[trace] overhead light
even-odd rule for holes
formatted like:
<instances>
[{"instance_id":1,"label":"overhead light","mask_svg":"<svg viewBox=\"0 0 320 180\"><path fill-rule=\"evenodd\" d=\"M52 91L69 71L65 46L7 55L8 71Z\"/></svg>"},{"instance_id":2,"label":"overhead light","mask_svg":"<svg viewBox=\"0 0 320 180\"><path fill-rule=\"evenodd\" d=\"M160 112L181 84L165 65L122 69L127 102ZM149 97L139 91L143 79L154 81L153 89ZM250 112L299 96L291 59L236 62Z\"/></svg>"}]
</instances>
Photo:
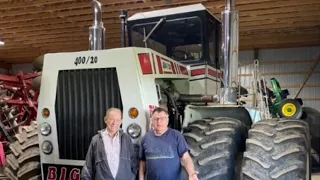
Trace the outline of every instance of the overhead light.
<instances>
[{"instance_id":1,"label":"overhead light","mask_svg":"<svg viewBox=\"0 0 320 180\"><path fill-rule=\"evenodd\" d=\"M2 41L0 41L0 46L4 46L2 45L6 44Z\"/></svg>"}]
</instances>

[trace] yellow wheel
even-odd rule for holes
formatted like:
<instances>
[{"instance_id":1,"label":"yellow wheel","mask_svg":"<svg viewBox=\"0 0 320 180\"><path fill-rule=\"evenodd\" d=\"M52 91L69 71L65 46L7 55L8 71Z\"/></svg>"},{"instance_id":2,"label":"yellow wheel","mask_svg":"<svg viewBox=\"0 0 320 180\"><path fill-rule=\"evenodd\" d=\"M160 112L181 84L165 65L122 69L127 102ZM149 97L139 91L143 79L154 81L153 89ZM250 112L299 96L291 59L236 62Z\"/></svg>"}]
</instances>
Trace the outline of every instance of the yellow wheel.
<instances>
[{"instance_id":1,"label":"yellow wheel","mask_svg":"<svg viewBox=\"0 0 320 180\"><path fill-rule=\"evenodd\" d=\"M286 99L279 104L279 108L278 112L280 117L288 118L292 118L299 119L302 115L302 108L301 104L297 101L293 99Z\"/></svg>"},{"instance_id":2,"label":"yellow wheel","mask_svg":"<svg viewBox=\"0 0 320 180\"><path fill-rule=\"evenodd\" d=\"M294 115L295 114L297 109L296 110L296 106L292 103L287 103L283 105L282 109L281 109L283 114L286 116L290 117Z\"/></svg>"}]
</instances>

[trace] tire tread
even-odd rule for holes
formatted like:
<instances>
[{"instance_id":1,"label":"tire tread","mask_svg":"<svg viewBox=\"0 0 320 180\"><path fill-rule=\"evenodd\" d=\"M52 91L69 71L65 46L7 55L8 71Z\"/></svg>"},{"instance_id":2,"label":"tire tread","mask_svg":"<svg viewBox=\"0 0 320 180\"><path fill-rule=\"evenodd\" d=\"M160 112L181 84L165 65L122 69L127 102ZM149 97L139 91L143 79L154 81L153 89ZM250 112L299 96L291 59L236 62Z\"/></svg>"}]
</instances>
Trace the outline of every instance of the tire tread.
<instances>
[{"instance_id":1,"label":"tire tread","mask_svg":"<svg viewBox=\"0 0 320 180\"><path fill-rule=\"evenodd\" d=\"M270 120L263 120L254 124L249 132L248 138L246 141L246 150L244 154L242 169L243 180L250 179L269 180L276 179L280 180L291 179L308 179L308 165L310 153L310 142L309 129L307 124L299 120L283 119L274 119Z\"/></svg>"},{"instance_id":2,"label":"tire tread","mask_svg":"<svg viewBox=\"0 0 320 180\"><path fill-rule=\"evenodd\" d=\"M236 158L238 154L240 147L241 142L244 148L245 140L242 136L246 135L247 132L245 126L241 121L227 117L218 117L220 118L197 120L190 124L185 130L184 136L191 150L190 153L195 165L195 167L199 172L198 178L202 180L217 180L234 179L235 175Z\"/></svg>"},{"instance_id":3,"label":"tire tread","mask_svg":"<svg viewBox=\"0 0 320 180\"><path fill-rule=\"evenodd\" d=\"M16 140L10 144L11 153L10 153L5 157L11 161L4 166L4 172L7 177L12 180L19 179L28 179L33 177L37 177L41 176L40 157L38 138L37 124L33 121L29 126L22 126L18 128L20 133L15 136Z\"/></svg>"}]
</instances>

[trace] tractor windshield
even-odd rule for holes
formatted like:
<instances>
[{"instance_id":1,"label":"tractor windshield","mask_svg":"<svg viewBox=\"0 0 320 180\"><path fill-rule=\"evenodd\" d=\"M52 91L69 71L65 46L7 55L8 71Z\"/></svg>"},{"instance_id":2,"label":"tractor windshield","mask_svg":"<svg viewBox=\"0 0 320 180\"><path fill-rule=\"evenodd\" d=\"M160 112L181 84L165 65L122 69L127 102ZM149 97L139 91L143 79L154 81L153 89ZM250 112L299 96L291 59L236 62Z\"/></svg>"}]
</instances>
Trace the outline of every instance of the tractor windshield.
<instances>
[{"instance_id":1,"label":"tractor windshield","mask_svg":"<svg viewBox=\"0 0 320 180\"><path fill-rule=\"evenodd\" d=\"M131 29L132 42L133 46L140 47L147 47L152 49L171 58L179 61L183 61L187 60L196 61L201 59L202 53L202 27L200 18L196 17L191 17L189 18L182 18L171 20L166 20L156 26L158 22L149 23L141 24L134 25ZM150 35L145 43L144 41L145 37Z\"/></svg>"}]
</instances>

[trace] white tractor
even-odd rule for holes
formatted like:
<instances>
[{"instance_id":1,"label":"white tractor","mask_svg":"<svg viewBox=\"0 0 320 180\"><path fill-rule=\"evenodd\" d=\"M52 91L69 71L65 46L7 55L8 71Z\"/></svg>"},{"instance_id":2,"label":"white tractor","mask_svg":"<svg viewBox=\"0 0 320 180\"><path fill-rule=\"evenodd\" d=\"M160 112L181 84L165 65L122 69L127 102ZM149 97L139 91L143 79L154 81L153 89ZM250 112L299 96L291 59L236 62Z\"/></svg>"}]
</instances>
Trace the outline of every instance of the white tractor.
<instances>
[{"instance_id":1,"label":"white tractor","mask_svg":"<svg viewBox=\"0 0 320 180\"><path fill-rule=\"evenodd\" d=\"M238 84L238 15L234 0L227 0L226 7L222 14L222 23L201 4L185 6L135 14L126 20L126 13L122 13L123 29L128 31L129 47L125 47L125 30L123 34L123 48L105 49L105 31L103 24L100 4L96 1L92 2L95 14L94 23L90 28L90 51L45 54L43 63L37 122L39 131L38 137L39 141L42 179L80 179L80 174L91 139L99 130L105 127L103 120L106 110L111 107L120 108L123 112L123 130L130 135L138 150L140 140L150 128L150 113L157 106L166 107L170 114L170 127L181 131L190 147L190 151L201 180L229 180L238 178L262 180L277 179L310 179L310 141L308 124L300 120L288 119L273 119L263 120L252 114L259 113L255 109L242 106L239 98L248 92Z\"/></svg>"}]
</instances>

